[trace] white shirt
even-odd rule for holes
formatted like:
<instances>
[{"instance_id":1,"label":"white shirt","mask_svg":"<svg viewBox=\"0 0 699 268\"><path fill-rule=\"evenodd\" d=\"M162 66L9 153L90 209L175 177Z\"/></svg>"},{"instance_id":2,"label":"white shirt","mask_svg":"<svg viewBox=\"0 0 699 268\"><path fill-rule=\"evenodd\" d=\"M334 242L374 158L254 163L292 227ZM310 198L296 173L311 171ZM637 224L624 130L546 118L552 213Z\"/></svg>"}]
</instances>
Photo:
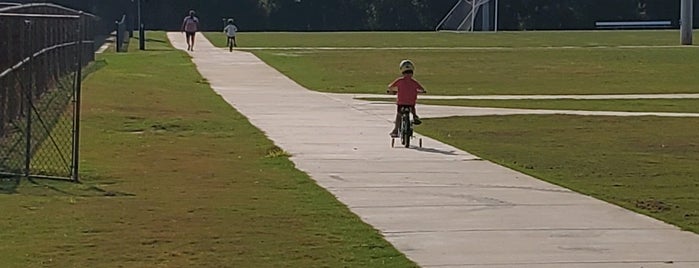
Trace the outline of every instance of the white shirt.
<instances>
[{"instance_id":1,"label":"white shirt","mask_svg":"<svg viewBox=\"0 0 699 268\"><path fill-rule=\"evenodd\" d=\"M238 29L235 25L231 24L230 24L225 27L224 31L227 35L229 37L235 37L238 30Z\"/></svg>"},{"instance_id":2,"label":"white shirt","mask_svg":"<svg viewBox=\"0 0 699 268\"><path fill-rule=\"evenodd\" d=\"M185 16L183 23L185 32L194 32L198 31L198 27L199 21L197 17L188 16L186 18Z\"/></svg>"}]
</instances>

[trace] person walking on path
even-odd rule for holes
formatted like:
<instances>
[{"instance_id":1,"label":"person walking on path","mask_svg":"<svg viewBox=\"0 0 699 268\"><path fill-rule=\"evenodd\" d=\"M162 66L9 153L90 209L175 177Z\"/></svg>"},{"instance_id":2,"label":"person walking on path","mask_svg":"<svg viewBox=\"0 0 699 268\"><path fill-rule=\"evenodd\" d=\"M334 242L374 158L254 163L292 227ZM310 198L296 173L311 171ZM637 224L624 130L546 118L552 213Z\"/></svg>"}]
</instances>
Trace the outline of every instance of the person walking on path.
<instances>
[{"instance_id":1,"label":"person walking on path","mask_svg":"<svg viewBox=\"0 0 699 268\"><path fill-rule=\"evenodd\" d=\"M194 49L195 38L196 34L199 29L199 19L194 15L196 14L194 10L190 10L189 15L184 18L183 23L181 28L183 32L185 32L186 37L188 46L188 51L193 51Z\"/></svg>"},{"instance_id":2,"label":"person walking on path","mask_svg":"<svg viewBox=\"0 0 699 268\"><path fill-rule=\"evenodd\" d=\"M224 32L226 33L228 40L229 51L233 52L232 51L233 46L237 47L236 36L236 34L238 30L237 26L234 24L234 20L233 19L229 19L228 21L228 25L224 28Z\"/></svg>"}]
</instances>

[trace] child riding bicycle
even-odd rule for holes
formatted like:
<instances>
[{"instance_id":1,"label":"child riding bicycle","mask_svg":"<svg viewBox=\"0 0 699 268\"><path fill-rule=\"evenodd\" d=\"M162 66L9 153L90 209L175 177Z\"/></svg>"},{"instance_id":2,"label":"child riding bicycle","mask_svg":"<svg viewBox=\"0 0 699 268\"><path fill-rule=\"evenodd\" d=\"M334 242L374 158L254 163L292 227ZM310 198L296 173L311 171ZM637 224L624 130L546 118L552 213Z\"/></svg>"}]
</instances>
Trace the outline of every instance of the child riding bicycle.
<instances>
[{"instance_id":1,"label":"child riding bicycle","mask_svg":"<svg viewBox=\"0 0 699 268\"><path fill-rule=\"evenodd\" d=\"M234 23L234 19L229 19L227 25L224 29L225 34L226 32L227 38L227 45L228 45L231 52L233 47L237 47L236 36L238 29Z\"/></svg>"},{"instance_id":2,"label":"child riding bicycle","mask_svg":"<svg viewBox=\"0 0 699 268\"><path fill-rule=\"evenodd\" d=\"M399 136L398 129L400 126L401 108L405 107L409 107L413 116L413 123L416 125L422 124L416 112L415 106L418 93L426 93L426 91L422 85L417 81L413 77L415 66L410 60L402 60L399 66L402 76L393 81L388 87L387 93L397 94L397 113L394 127L390 134L394 138Z\"/></svg>"}]
</instances>

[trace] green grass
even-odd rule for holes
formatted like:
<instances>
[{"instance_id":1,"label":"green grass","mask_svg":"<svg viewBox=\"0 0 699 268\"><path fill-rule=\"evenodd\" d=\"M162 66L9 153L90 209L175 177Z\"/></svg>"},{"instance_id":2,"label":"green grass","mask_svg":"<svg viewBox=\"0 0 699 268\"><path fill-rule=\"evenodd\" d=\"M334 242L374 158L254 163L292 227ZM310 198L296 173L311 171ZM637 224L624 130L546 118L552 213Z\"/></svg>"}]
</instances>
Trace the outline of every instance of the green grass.
<instances>
[{"instance_id":1,"label":"green grass","mask_svg":"<svg viewBox=\"0 0 699 268\"><path fill-rule=\"evenodd\" d=\"M396 75L397 64L401 59L410 58L417 64L416 78L424 84L432 95L541 94L627 94L650 93L696 93L699 80L695 74L699 50L692 48L608 48L595 46L649 45L677 45L679 37L676 31L615 31L611 32L527 32L467 35L436 33L371 33L303 34L269 33L240 35L242 47L309 47L303 50L279 49L252 50L256 55L307 88L325 92L354 93L385 93L385 87ZM420 132L501 164L563 186L669 222L694 232L699 232L699 199L696 194L699 190L699 134L695 131L699 126L699 119L644 117L623 118L550 115L546 116L523 115L430 119L421 127ZM693 112L695 100L547 101L449 101L442 104L462 103L537 108L573 108L585 110L617 110ZM360 49L320 50L312 47L459 47L463 49L440 49L364 50ZM465 47L513 47L509 49L465 49ZM222 45L221 37L212 34L215 43ZM541 48L549 47L573 46L582 48Z\"/></svg>"},{"instance_id":2,"label":"green grass","mask_svg":"<svg viewBox=\"0 0 699 268\"><path fill-rule=\"evenodd\" d=\"M238 37L242 48L249 47L390 47L511 47L582 46L586 47L597 46L642 45L678 45L680 37L678 30L660 30L658 31L573 31L563 32L555 31L521 32L478 33L473 34L438 32L346 32L324 33L240 33ZM204 33L216 46L226 47L226 39L224 33Z\"/></svg>"},{"instance_id":3,"label":"green grass","mask_svg":"<svg viewBox=\"0 0 699 268\"><path fill-rule=\"evenodd\" d=\"M417 103L425 105L462 106L467 107L485 107L508 108L540 109L561 110L609 111L640 112L666 112L689 113L699 113L699 99L652 99L610 100L581 100L571 99L549 100L469 100L463 99L453 100L419 99ZM390 101L386 98L363 98L364 100L373 101Z\"/></svg>"},{"instance_id":4,"label":"green grass","mask_svg":"<svg viewBox=\"0 0 699 268\"><path fill-rule=\"evenodd\" d=\"M319 267L409 267L414 265L329 193L318 186L305 174L295 169L285 152L281 151L257 129L213 92L197 72L186 54L169 47L162 33L150 33L149 51L124 54L107 54L100 57L108 65L89 77L84 86L82 154L82 185L39 180L35 183L3 181L0 193L2 208L0 215L0 267L33 267L42 266L65 267L153 267L160 266L183 267Z\"/></svg>"},{"instance_id":5,"label":"green grass","mask_svg":"<svg viewBox=\"0 0 699 268\"><path fill-rule=\"evenodd\" d=\"M417 65L416 76L434 95L520 94L619 94L642 93L691 93L699 91L694 85L699 83L699 77L694 75L699 66L699 48L592 48L596 46L644 45L677 45L679 34L675 31L573 31L569 32L506 32L494 34L464 34L421 32L378 33L374 32L334 33L242 33L239 37L242 48L249 47L309 47L301 50L252 50L258 57L307 88L324 92L349 93L383 93L387 84L397 76L397 65L402 59L411 58ZM312 47L367 47L514 47L506 50L462 49L433 49L367 50L361 49L319 50ZM206 33L215 45L225 46L225 37L219 33ZM564 49L545 49L550 46L581 46L586 48Z\"/></svg>"},{"instance_id":6,"label":"green grass","mask_svg":"<svg viewBox=\"0 0 699 268\"><path fill-rule=\"evenodd\" d=\"M314 50L294 51L275 50L254 52L258 57L307 88L325 92L350 93L384 93L386 85L397 76L397 66L401 59L410 58L417 64L416 78L434 95L528 94L619 94L642 93L688 93L699 92L699 76L695 75L699 62L699 49L667 48L652 49L606 49L471 51L427 50L401 50L381 51L359 50L325 51Z\"/></svg>"},{"instance_id":7,"label":"green grass","mask_svg":"<svg viewBox=\"0 0 699 268\"><path fill-rule=\"evenodd\" d=\"M546 116L488 116L484 117L429 119L420 127L420 132L473 153L481 157L536 177L668 222L699 234L699 132L699 119L676 118L638 117L627 118L550 115Z\"/></svg>"}]
</instances>

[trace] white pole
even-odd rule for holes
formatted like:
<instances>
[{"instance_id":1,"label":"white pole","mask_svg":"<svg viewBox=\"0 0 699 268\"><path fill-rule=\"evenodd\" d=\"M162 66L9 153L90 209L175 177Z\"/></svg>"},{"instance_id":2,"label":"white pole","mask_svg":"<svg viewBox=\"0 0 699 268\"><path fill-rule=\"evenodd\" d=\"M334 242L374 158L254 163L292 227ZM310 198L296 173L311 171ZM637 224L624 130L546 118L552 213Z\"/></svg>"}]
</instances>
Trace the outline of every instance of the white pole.
<instances>
[{"instance_id":1,"label":"white pole","mask_svg":"<svg viewBox=\"0 0 699 268\"><path fill-rule=\"evenodd\" d=\"M498 32L498 21L499 1L497 0L495 0L495 11L494 20L495 18L494 27L494 31L497 32Z\"/></svg>"},{"instance_id":2,"label":"white pole","mask_svg":"<svg viewBox=\"0 0 699 268\"><path fill-rule=\"evenodd\" d=\"M438 25L435 30L435 31L439 31L439 30L441 27L449 17L459 5L462 1L466 1L464 0L459 0L449 12L442 20Z\"/></svg>"},{"instance_id":3,"label":"white pole","mask_svg":"<svg viewBox=\"0 0 699 268\"><path fill-rule=\"evenodd\" d=\"M470 26L471 30L469 31L473 32L475 27L475 18L477 14L476 11L476 0L473 0L471 12L472 16L471 17L471 24Z\"/></svg>"},{"instance_id":4,"label":"white pole","mask_svg":"<svg viewBox=\"0 0 699 268\"><path fill-rule=\"evenodd\" d=\"M136 0L138 1L137 4L137 8L138 26L140 30L140 28L142 23L141 18L141 0Z\"/></svg>"},{"instance_id":5,"label":"white pole","mask_svg":"<svg viewBox=\"0 0 699 268\"><path fill-rule=\"evenodd\" d=\"M680 29L681 33L681 45L692 45L693 41L693 0L681 0L681 19L680 23L681 25Z\"/></svg>"}]
</instances>

